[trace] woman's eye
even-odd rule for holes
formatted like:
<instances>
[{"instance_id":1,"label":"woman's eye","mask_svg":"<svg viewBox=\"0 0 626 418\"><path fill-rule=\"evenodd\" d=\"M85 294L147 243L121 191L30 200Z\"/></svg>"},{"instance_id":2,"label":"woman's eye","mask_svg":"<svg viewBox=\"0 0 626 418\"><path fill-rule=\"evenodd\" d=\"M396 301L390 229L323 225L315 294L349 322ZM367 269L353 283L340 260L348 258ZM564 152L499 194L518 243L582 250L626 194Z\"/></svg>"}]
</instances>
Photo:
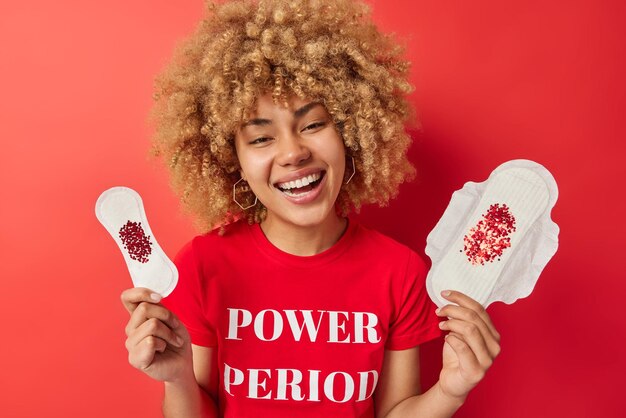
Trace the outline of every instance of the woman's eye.
<instances>
[{"instance_id":1,"label":"woman's eye","mask_svg":"<svg viewBox=\"0 0 626 418\"><path fill-rule=\"evenodd\" d=\"M304 127L303 131L310 130L312 130L325 126L325 122L314 122L316 123L312 123Z\"/></svg>"},{"instance_id":2,"label":"woman's eye","mask_svg":"<svg viewBox=\"0 0 626 418\"><path fill-rule=\"evenodd\" d=\"M254 139L248 143L250 143L252 145L261 144L271 140L271 138L267 137L262 137Z\"/></svg>"}]
</instances>

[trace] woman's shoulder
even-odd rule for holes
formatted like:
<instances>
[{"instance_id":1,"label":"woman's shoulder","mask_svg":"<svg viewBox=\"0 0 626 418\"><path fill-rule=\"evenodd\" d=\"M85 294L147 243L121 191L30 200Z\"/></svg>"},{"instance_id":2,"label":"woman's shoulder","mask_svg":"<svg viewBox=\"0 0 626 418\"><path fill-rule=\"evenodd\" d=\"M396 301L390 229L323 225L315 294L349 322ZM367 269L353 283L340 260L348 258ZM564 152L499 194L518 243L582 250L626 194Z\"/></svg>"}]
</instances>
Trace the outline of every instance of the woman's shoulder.
<instances>
[{"instance_id":1,"label":"woman's shoulder","mask_svg":"<svg viewBox=\"0 0 626 418\"><path fill-rule=\"evenodd\" d=\"M356 224L357 233L358 251L363 252L364 255L370 255L378 257L383 257L387 260L392 262L405 263L409 262L423 265L424 261L413 249L391 237L375 229L360 224Z\"/></svg>"},{"instance_id":2,"label":"woman's shoulder","mask_svg":"<svg viewBox=\"0 0 626 418\"><path fill-rule=\"evenodd\" d=\"M177 258L186 257L184 258L193 257L197 254L215 254L226 251L233 251L245 244L250 238L250 231L252 227L244 220L240 220L230 224L221 226L211 231L195 236L182 247L179 252Z\"/></svg>"},{"instance_id":3,"label":"woman's shoulder","mask_svg":"<svg viewBox=\"0 0 626 418\"><path fill-rule=\"evenodd\" d=\"M395 252L399 251L401 252L412 251L409 247L393 238L373 228L357 222L355 226L357 230L357 235L361 243L374 246L380 249L387 249Z\"/></svg>"}]
</instances>

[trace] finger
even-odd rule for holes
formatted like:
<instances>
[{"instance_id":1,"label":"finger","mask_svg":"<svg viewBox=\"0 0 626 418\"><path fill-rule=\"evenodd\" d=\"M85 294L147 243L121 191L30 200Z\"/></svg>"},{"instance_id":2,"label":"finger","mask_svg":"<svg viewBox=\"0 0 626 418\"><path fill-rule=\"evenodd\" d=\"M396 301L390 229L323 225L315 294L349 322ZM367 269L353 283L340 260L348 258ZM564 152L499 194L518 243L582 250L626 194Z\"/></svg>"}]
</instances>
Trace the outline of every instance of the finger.
<instances>
[{"instance_id":1,"label":"finger","mask_svg":"<svg viewBox=\"0 0 626 418\"><path fill-rule=\"evenodd\" d=\"M436 315L452 319L456 319L472 323L476 325L480 331L483 337L491 356L494 357L498 354L500 349L498 341L484 321L483 316L478 313L477 312L465 307L454 305L447 305L436 311Z\"/></svg>"},{"instance_id":2,"label":"finger","mask_svg":"<svg viewBox=\"0 0 626 418\"><path fill-rule=\"evenodd\" d=\"M166 349L167 343L162 339L152 336L146 336L133 350L129 350L129 363L138 369L145 370L151 365L157 352L162 352Z\"/></svg>"},{"instance_id":3,"label":"finger","mask_svg":"<svg viewBox=\"0 0 626 418\"><path fill-rule=\"evenodd\" d=\"M493 358L488 349L480 329L474 323L460 320L453 319L439 323L442 330L448 330L453 332L455 337L462 340L470 348L481 367L486 370L493 364Z\"/></svg>"},{"instance_id":4,"label":"finger","mask_svg":"<svg viewBox=\"0 0 626 418\"><path fill-rule=\"evenodd\" d=\"M497 331L485 309L480 303L466 295L457 291L449 290L441 292L441 295L446 299L457 304L457 305L468 308L474 311L479 314L485 323L496 340L500 342L500 335Z\"/></svg>"},{"instance_id":5,"label":"finger","mask_svg":"<svg viewBox=\"0 0 626 418\"><path fill-rule=\"evenodd\" d=\"M126 335L129 335L142 324L151 318L155 318L166 324L169 328L174 329L179 328L180 322L173 313L161 305L147 302L140 302L132 313L129 321L126 327Z\"/></svg>"},{"instance_id":6,"label":"finger","mask_svg":"<svg viewBox=\"0 0 626 418\"><path fill-rule=\"evenodd\" d=\"M484 376L484 372L470 347L455 333L450 333L445 338L445 342L450 346L457 356L459 363L460 371L464 378L468 380L470 383L475 384L479 382Z\"/></svg>"},{"instance_id":7,"label":"finger","mask_svg":"<svg viewBox=\"0 0 626 418\"><path fill-rule=\"evenodd\" d=\"M155 318L150 318L138 327L134 332L130 334L127 340L127 348L129 351L134 350L136 346L140 344L147 337L152 336L163 340L174 347L178 348L182 347L184 343L184 339L178 335L162 322Z\"/></svg>"},{"instance_id":8,"label":"finger","mask_svg":"<svg viewBox=\"0 0 626 418\"><path fill-rule=\"evenodd\" d=\"M127 289L121 293L121 300L124 306L131 315L137 307L141 302L158 303L162 298L159 294L149 289L145 288L141 288L133 288Z\"/></svg>"}]
</instances>

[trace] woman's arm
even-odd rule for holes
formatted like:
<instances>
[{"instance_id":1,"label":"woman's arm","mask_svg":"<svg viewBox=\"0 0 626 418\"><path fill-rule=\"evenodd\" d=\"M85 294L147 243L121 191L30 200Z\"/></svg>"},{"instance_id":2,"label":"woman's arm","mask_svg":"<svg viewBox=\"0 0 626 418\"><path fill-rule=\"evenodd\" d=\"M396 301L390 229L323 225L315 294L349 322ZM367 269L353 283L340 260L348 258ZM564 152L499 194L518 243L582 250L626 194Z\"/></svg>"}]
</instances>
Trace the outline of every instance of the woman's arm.
<instances>
[{"instance_id":1,"label":"woman's arm","mask_svg":"<svg viewBox=\"0 0 626 418\"><path fill-rule=\"evenodd\" d=\"M163 413L165 418L190 417L218 417L217 399L218 373L216 365L217 349L213 348L191 345L193 356L193 375L188 375L178 381L170 382L165 382L165 395L163 403Z\"/></svg>"},{"instance_id":2,"label":"woman's arm","mask_svg":"<svg viewBox=\"0 0 626 418\"><path fill-rule=\"evenodd\" d=\"M165 396L163 404L163 413L166 418L196 418L217 416L216 397L218 382L216 362L216 349L192 345L187 329L175 315L160 303L161 297L148 289L142 288L132 288L124 291L121 296L122 302L131 315L125 329L127 336L126 345L129 355L129 363L150 377L165 383Z\"/></svg>"},{"instance_id":3,"label":"woman's arm","mask_svg":"<svg viewBox=\"0 0 626 418\"><path fill-rule=\"evenodd\" d=\"M386 350L381 376L375 394L375 401L376 417L384 417L388 418L399 417L451 417L462 404L464 400L450 398L441 391L437 383L425 393L421 395L419 356L419 347L398 351Z\"/></svg>"},{"instance_id":4,"label":"woman's arm","mask_svg":"<svg viewBox=\"0 0 626 418\"><path fill-rule=\"evenodd\" d=\"M451 332L446 337L443 349L443 365L438 382L424 394L420 394L419 375L419 357L418 348L399 351L386 351L381 375L375 396L376 416L388 418L429 417L429 418L450 417L461 407L471 389L477 385L500 352L500 337L483 307L474 300L459 292L441 293L444 298L458 305L448 305L438 310L437 315L448 318L440 327Z\"/></svg>"}]
</instances>

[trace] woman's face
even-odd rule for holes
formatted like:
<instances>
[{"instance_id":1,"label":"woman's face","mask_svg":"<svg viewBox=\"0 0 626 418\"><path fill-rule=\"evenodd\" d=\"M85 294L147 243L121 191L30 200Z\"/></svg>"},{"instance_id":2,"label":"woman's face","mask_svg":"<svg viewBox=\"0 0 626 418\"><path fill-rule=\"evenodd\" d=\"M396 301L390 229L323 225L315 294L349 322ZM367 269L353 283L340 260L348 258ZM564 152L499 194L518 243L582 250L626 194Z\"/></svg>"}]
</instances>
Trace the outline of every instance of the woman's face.
<instances>
[{"instance_id":1,"label":"woman's face","mask_svg":"<svg viewBox=\"0 0 626 418\"><path fill-rule=\"evenodd\" d=\"M270 94L258 99L256 111L251 114L249 122L242 126L236 134L235 143L242 176L268 211L266 220L300 226L316 226L337 216L333 208L343 182L345 167L345 154L343 141L336 129L331 117L322 104L293 97L289 101L289 108L274 103Z\"/></svg>"}]
</instances>

